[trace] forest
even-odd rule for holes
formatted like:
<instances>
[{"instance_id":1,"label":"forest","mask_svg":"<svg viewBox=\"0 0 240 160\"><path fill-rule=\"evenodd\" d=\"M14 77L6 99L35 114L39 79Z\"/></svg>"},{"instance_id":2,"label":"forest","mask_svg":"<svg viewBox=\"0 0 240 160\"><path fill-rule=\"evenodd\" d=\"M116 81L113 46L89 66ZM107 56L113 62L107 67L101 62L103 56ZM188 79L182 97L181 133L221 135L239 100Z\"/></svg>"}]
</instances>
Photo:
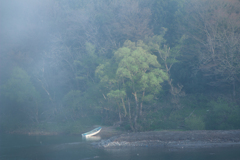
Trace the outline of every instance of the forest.
<instances>
[{"instance_id":1,"label":"forest","mask_svg":"<svg viewBox=\"0 0 240 160\"><path fill-rule=\"evenodd\" d=\"M215 130L240 129L240 4L240 0L96 0L26 0L20 1L1 1L0 60L0 132L23 132L31 130L47 131L76 134L80 132L84 127L96 125L113 125L125 130L134 132L156 130Z\"/></svg>"}]
</instances>

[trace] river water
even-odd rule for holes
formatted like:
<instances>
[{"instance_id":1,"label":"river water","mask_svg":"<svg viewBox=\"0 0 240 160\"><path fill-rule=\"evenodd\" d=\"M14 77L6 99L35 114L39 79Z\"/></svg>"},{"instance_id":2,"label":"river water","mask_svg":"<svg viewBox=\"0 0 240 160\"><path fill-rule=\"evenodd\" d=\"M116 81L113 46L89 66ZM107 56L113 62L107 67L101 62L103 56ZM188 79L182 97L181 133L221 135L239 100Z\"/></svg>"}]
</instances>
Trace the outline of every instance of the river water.
<instances>
[{"instance_id":1,"label":"river water","mask_svg":"<svg viewBox=\"0 0 240 160\"><path fill-rule=\"evenodd\" d=\"M0 134L0 160L116 160L182 160L240 160L240 147L231 148L203 149L194 150L190 149L184 149L180 150L157 148L136 148L128 149L130 148L112 149L99 149L92 147L91 143L94 141L98 141L100 137L87 141L81 138L81 136L68 136L64 135L56 136L36 136L18 135L14 135Z\"/></svg>"}]
</instances>

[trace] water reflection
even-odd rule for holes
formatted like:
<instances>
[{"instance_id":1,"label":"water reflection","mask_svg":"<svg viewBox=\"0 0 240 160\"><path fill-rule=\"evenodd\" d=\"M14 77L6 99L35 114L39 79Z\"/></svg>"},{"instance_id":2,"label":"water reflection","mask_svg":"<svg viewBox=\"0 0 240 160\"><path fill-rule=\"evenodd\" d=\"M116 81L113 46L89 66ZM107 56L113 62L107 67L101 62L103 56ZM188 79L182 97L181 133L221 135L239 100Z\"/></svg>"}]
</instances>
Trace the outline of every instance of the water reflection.
<instances>
[{"instance_id":1,"label":"water reflection","mask_svg":"<svg viewBox=\"0 0 240 160\"><path fill-rule=\"evenodd\" d=\"M99 136L92 136L88 137L82 137L82 140L85 141L97 141L101 140L101 137Z\"/></svg>"},{"instance_id":2,"label":"water reflection","mask_svg":"<svg viewBox=\"0 0 240 160\"><path fill-rule=\"evenodd\" d=\"M102 137L104 140L104 137L97 136L93 136L86 139L81 139L80 135L74 136L67 135L51 136L36 136L38 137L23 135L0 135L0 160L12 160L21 159L26 160L31 159L44 160L48 159L53 160L64 160L68 159L79 160L85 159L83 160L127 160L129 159L134 160L174 160L240 160L240 147L215 148L201 149L185 149L177 150L166 148L143 147L129 148L124 147L120 148L104 149L99 149L92 146L92 141L99 141Z\"/></svg>"}]
</instances>

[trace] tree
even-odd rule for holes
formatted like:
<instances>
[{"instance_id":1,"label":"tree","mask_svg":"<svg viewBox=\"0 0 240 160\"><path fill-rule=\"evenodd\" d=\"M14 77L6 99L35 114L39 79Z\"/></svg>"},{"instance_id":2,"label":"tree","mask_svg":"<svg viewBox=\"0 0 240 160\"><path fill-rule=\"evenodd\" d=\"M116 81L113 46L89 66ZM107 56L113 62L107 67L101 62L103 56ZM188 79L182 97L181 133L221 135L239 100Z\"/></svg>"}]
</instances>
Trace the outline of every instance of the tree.
<instances>
[{"instance_id":1,"label":"tree","mask_svg":"<svg viewBox=\"0 0 240 160\"><path fill-rule=\"evenodd\" d=\"M152 26L154 34L157 35L161 34L161 32L160 28L162 28L163 27L168 29L168 30L164 36L164 37L171 48L172 47L176 44L174 43L178 43L178 39L181 37L182 33L180 32L179 31L178 15L178 11L184 0L150 0L150 2L148 1L146 5L148 4L149 5L150 3L151 7L150 8L152 13L150 25Z\"/></svg>"},{"instance_id":2,"label":"tree","mask_svg":"<svg viewBox=\"0 0 240 160\"><path fill-rule=\"evenodd\" d=\"M199 65L199 70L204 72L205 76L209 77L209 85L216 86L220 86L224 84L232 84L232 94L234 98L236 95L236 81L239 81L240 71L240 58L239 54L240 44L240 34L239 30L240 26L240 16L239 12L240 8L240 2L235 0L228 1L226 0L218 0L202 1L196 0L192 2L188 2L187 9L189 25L191 30L190 37L196 41L199 49L198 53Z\"/></svg>"},{"instance_id":3,"label":"tree","mask_svg":"<svg viewBox=\"0 0 240 160\"><path fill-rule=\"evenodd\" d=\"M66 117L66 119L68 115L69 116L73 119L71 120L75 120L79 113L78 111L81 110L81 103L82 99L81 98L82 94L81 91L77 90L71 90L71 91L67 93L64 97L63 102L65 106L64 105L65 109L65 113L63 114L67 115Z\"/></svg>"},{"instance_id":4,"label":"tree","mask_svg":"<svg viewBox=\"0 0 240 160\"><path fill-rule=\"evenodd\" d=\"M126 36L125 38L129 39L136 42L136 41L141 39L143 40L145 36L151 36L152 32L152 31L149 27L150 18L151 14L151 10L148 8L144 6L145 7L140 7L140 5L138 1L134 0L123 0L121 1L114 1L116 2L111 5L118 11L120 11L118 13L113 16L115 16L115 20L113 23L113 25L117 31Z\"/></svg>"},{"instance_id":5,"label":"tree","mask_svg":"<svg viewBox=\"0 0 240 160\"><path fill-rule=\"evenodd\" d=\"M94 73L96 68L99 64L101 61L96 52L95 46L90 43L86 42L86 52L78 55L74 61L75 69L76 82L77 80L79 84L83 84L81 86L82 91L83 90L87 87L88 84L95 83L94 78Z\"/></svg>"},{"instance_id":6,"label":"tree","mask_svg":"<svg viewBox=\"0 0 240 160\"><path fill-rule=\"evenodd\" d=\"M160 35L156 35L152 37L149 37L144 40L147 42L145 42L148 46L148 50L153 53L156 53L159 57L160 64L164 64L163 65L167 74L169 78L167 81L170 87L170 92L172 96L172 102L178 105L179 101L179 97L183 96L186 94L182 91L183 85L181 85L177 84L177 86L172 83L171 72L170 72L173 65L179 61L175 58L179 57L179 54L181 50L185 36L183 35L182 37L175 46L171 50L170 47L165 44L166 42L166 40L162 37L166 34L164 33L168 30L166 28L162 28L162 34Z\"/></svg>"},{"instance_id":7,"label":"tree","mask_svg":"<svg viewBox=\"0 0 240 160\"><path fill-rule=\"evenodd\" d=\"M12 70L12 73L10 78L6 83L6 84L1 87L2 96L6 98L10 105L8 105L9 109L13 111L12 113L16 113L22 115L28 115L24 117L26 117L31 120L38 123L39 121L39 117L41 113L41 109L39 108L40 104L40 96L33 85L28 74L22 69L17 67Z\"/></svg>"},{"instance_id":8,"label":"tree","mask_svg":"<svg viewBox=\"0 0 240 160\"><path fill-rule=\"evenodd\" d=\"M124 110L124 116L128 115L127 114L126 108L125 106L124 99L126 95L126 92L125 91L115 90L116 91L112 90L107 94L108 97L117 103L119 110L119 116L120 124L122 120L121 117L121 111L120 104L122 101L122 105Z\"/></svg>"},{"instance_id":9,"label":"tree","mask_svg":"<svg viewBox=\"0 0 240 160\"><path fill-rule=\"evenodd\" d=\"M97 68L96 73L100 74L101 82L112 82L116 85L111 88L109 94L113 97L117 91L113 91L112 88L117 87L126 92L126 99L131 99L131 95L134 95L135 107L134 117L133 121L134 125L134 130L138 130L137 119L142 115L143 103L144 101L148 101L153 98L155 94L161 90L161 83L168 79L167 73L162 70L160 65L157 60L157 56L151 54L146 50L147 46L142 41L138 41L137 43L127 40L122 47L117 50L114 54L114 59L118 65L116 69L115 74L110 78L103 73L108 69L105 68L106 64L105 65L101 65Z\"/></svg>"}]
</instances>

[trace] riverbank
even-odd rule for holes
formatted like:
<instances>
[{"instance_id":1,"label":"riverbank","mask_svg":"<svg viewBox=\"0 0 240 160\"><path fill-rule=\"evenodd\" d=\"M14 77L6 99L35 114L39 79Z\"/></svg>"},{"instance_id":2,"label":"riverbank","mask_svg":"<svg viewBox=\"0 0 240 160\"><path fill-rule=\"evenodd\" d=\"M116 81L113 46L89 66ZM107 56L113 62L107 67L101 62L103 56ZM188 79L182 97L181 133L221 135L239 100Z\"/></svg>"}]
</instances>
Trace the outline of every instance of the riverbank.
<instances>
[{"instance_id":1,"label":"riverbank","mask_svg":"<svg viewBox=\"0 0 240 160\"><path fill-rule=\"evenodd\" d=\"M154 147L177 148L204 148L223 147L236 146L240 146L240 130L198 130L196 131L155 131L147 132L131 133L127 133L111 137L110 139L102 140L97 143L93 143L94 146L100 148L108 148L131 147Z\"/></svg>"},{"instance_id":2,"label":"riverbank","mask_svg":"<svg viewBox=\"0 0 240 160\"><path fill-rule=\"evenodd\" d=\"M23 131L17 130L15 131L9 131L5 133L9 134L13 134L26 135L31 135L35 136L36 135L41 135L45 136L49 135L47 136L52 135L58 135L63 133L54 132L42 131Z\"/></svg>"},{"instance_id":3,"label":"riverbank","mask_svg":"<svg viewBox=\"0 0 240 160\"><path fill-rule=\"evenodd\" d=\"M225 147L236 146L240 147L240 130L206 130L184 131L151 131L147 132L127 133L123 131L116 127L110 126L102 126L102 130L97 136L101 137L102 140L98 142L92 143L94 147L107 149L128 147L132 148L133 147L151 147L170 148L181 149L186 148L190 148L194 149L199 148L206 148ZM72 134L81 136L81 134L99 126L91 126L93 127L82 128L73 133L67 132L42 131L23 131L25 130L9 132L11 134L16 134L39 135L47 135Z\"/></svg>"}]
</instances>

